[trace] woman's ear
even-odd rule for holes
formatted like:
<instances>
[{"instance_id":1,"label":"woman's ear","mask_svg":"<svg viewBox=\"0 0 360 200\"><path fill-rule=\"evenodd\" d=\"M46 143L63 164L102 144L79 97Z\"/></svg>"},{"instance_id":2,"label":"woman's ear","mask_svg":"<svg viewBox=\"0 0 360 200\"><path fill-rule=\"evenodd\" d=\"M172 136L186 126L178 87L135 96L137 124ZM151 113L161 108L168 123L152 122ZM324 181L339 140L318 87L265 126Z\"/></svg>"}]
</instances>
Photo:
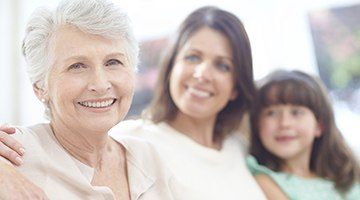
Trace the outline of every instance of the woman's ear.
<instances>
[{"instance_id":1,"label":"woman's ear","mask_svg":"<svg viewBox=\"0 0 360 200\"><path fill-rule=\"evenodd\" d=\"M234 88L230 97L231 102L232 101L235 100L238 96L238 91L235 89Z\"/></svg>"},{"instance_id":2,"label":"woman's ear","mask_svg":"<svg viewBox=\"0 0 360 200\"><path fill-rule=\"evenodd\" d=\"M321 122L317 122L317 126L315 132L315 136L318 138L322 136L323 130L324 130L323 125Z\"/></svg>"},{"instance_id":3,"label":"woman's ear","mask_svg":"<svg viewBox=\"0 0 360 200\"><path fill-rule=\"evenodd\" d=\"M48 97L47 92L43 89L38 87L36 83L34 83L33 86L33 90L35 94L40 101L44 103L48 102Z\"/></svg>"}]
</instances>

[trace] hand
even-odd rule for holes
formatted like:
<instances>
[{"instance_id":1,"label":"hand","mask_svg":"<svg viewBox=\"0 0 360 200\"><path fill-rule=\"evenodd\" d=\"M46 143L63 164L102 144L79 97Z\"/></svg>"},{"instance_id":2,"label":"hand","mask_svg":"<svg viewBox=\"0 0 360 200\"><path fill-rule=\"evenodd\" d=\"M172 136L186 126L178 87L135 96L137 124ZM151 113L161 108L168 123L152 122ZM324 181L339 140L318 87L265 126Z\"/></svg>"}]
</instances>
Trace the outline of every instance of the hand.
<instances>
[{"instance_id":1,"label":"hand","mask_svg":"<svg viewBox=\"0 0 360 200\"><path fill-rule=\"evenodd\" d=\"M3 161L0 161L0 199L5 200L21 200L25 199L44 200L48 200L44 192L37 186L28 180L21 174L14 169L14 167L4 163Z\"/></svg>"},{"instance_id":2,"label":"hand","mask_svg":"<svg viewBox=\"0 0 360 200\"><path fill-rule=\"evenodd\" d=\"M8 160L14 164L17 165L21 165L23 161L22 162L21 156L24 155L25 151L21 144L8 134L12 134L15 133L15 128L5 125L0 125L0 156Z\"/></svg>"}]
</instances>

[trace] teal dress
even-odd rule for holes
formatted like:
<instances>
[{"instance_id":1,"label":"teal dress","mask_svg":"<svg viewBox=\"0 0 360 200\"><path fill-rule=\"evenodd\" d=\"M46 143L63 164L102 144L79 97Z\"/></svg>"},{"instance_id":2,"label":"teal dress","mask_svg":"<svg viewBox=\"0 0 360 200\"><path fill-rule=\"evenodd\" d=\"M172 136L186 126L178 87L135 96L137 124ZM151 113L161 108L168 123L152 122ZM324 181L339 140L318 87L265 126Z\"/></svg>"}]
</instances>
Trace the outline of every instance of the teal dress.
<instances>
[{"instance_id":1,"label":"teal dress","mask_svg":"<svg viewBox=\"0 0 360 200\"><path fill-rule=\"evenodd\" d=\"M277 185L282 189L289 199L294 200L360 200L360 183L354 184L352 188L345 194L341 194L335 189L334 182L327 180L323 178L316 178L308 179L302 178L298 176L286 173L273 171L266 167L259 164L253 156L249 156L247 159L247 165L249 169L253 175L261 174L265 174L272 178Z\"/></svg>"}]
</instances>

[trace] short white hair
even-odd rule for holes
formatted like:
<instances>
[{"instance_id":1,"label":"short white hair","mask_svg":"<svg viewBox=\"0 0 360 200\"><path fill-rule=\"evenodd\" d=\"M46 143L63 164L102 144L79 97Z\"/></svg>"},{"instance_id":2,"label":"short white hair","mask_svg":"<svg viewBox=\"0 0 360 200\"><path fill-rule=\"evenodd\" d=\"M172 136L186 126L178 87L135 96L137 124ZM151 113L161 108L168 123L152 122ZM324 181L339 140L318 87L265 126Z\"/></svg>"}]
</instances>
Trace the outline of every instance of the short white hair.
<instances>
[{"instance_id":1,"label":"short white hair","mask_svg":"<svg viewBox=\"0 0 360 200\"><path fill-rule=\"evenodd\" d=\"M139 48L131 27L130 20L125 12L120 9L119 6L108 0L63 0L58 5L56 9L39 8L34 11L27 24L25 36L22 48L25 59L28 65L27 71L32 84L39 88L43 89L47 84L47 77L51 67L48 63L49 55L49 45L53 35L60 26L69 25L77 28L86 33L98 35L106 38L120 40L124 42L125 53L129 62L129 66L136 68L138 59ZM44 114L49 118L49 113Z\"/></svg>"}]
</instances>

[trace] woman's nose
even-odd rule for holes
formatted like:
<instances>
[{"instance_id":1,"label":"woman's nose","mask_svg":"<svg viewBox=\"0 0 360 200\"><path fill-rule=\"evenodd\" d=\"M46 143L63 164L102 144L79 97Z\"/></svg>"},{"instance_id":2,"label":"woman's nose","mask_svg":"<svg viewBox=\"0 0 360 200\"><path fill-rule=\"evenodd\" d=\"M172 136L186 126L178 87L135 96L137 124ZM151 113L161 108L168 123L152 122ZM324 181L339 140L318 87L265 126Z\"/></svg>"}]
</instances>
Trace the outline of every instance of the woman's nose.
<instances>
[{"instance_id":1,"label":"woman's nose","mask_svg":"<svg viewBox=\"0 0 360 200\"><path fill-rule=\"evenodd\" d=\"M109 90L111 87L111 83L109 79L108 74L110 72L107 72L103 69L95 69L90 77L90 81L88 85L89 90L95 92L102 94Z\"/></svg>"},{"instance_id":2,"label":"woman's nose","mask_svg":"<svg viewBox=\"0 0 360 200\"><path fill-rule=\"evenodd\" d=\"M193 77L200 82L205 82L211 80L212 75L211 68L211 64L210 64L206 62L202 62L194 68Z\"/></svg>"}]
</instances>

